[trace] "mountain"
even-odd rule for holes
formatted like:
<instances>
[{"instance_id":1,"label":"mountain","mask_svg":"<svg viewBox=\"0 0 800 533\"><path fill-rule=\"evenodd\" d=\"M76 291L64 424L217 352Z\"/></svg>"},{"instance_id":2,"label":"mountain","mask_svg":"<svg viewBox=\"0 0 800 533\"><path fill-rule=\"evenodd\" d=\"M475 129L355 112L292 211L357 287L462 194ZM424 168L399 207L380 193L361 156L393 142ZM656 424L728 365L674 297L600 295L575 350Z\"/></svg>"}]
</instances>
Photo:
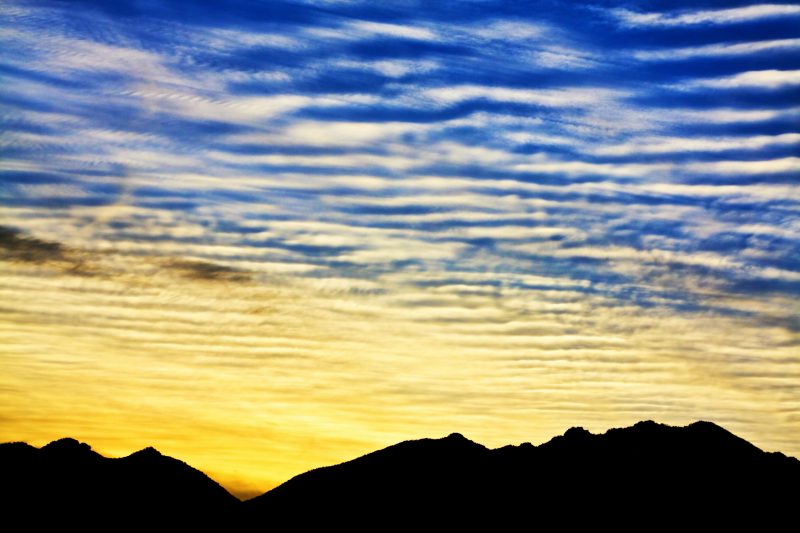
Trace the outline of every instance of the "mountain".
<instances>
[{"instance_id":1,"label":"mountain","mask_svg":"<svg viewBox=\"0 0 800 533\"><path fill-rule=\"evenodd\" d=\"M576 427L540 446L525 443L491 450L456 433L443 438L406 441L338 465L311 470L254 499L241 503L200 471L149 448L120 459L106 459L74 439L61 439L38 449L23 443L0 444L1 508L6 520L25 520L31 525L78 525L85 529L116 529L121 525L151 529L199 527L227 530L282 531L331 528L355 530L484 528L492 530L613 526L624 529L652 529L656 527L727 527L754 524L763 531L793 519L800 496L800 460L777 453L766 453L715 424L700 421L685 427L672 427L649 421L597 435Z\"/></svg>"},{"instance_id":2,"label":"mountain","mask_svg":"<svg viewBox=\"0 0 800 533\"><path fill-rule=\"evenodd\" d=\"M339 465L317 469L300 475L244 504L248 517L270 516L271 521L300 528L334 524L359 529L377 528L383 523L411 529L423 524L444 527L487 527L492 529L547 524L564 527L614 523L618 526L650 528L668 522L677 525L684 521L723 524L736 520L757 519L763 526L769 520L791 517L797 506L800 483L800 461L777 453L766 453L711 422L698 422L685 427L672 427L649 421L597 435L576 427L538 447L527 443L490 450L456 433L442 439L404 442Z\"/></svg>"},{"instance_id":3,"label":"mountain","mask_svg":"<svg viewBox=\"0 0 800 533\"><path fill-rule=\"evenodd\" d=\"M39 449L24 443L0 444L0 470L2 474L0 497L6 518L12 517L30 522L31 526L56 525L98 526L124 523L141 527L157 524L168 525L211 523L228 520L241 503L223 488L201 472L176 459L162 455L153 448L147 448L125 457L116 459L105 458L86 445L68 437L51 443Z\"/></svg>"}]
</instances>

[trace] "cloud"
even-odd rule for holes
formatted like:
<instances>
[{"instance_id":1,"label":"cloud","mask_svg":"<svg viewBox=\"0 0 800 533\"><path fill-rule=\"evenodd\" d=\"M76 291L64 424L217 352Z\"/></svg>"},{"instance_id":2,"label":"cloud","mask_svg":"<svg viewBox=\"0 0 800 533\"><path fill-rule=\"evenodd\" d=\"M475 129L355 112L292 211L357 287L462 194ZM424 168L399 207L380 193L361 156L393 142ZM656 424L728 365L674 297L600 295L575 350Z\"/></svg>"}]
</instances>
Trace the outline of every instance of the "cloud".
<instances>
[{"instance_id":1,"label":"cloud","mask_svg":"<svg viewBox=\"0 0 800 533\"><path fill-rule=\"evenodd\" d=\"M348 26L342 30L346 33L353 30L363 33L422 40L437 40L436 33L428 28L424 28L394 24L365 21L355 21L347 25Z\"/></svg>"},{"instance_id":2,"label":"cloud","mask_svg":"<svg viewBox=\"0 0 800 533\"><path fill-rule=\"evenodd\" d=\"M711 25L732 24L786 16L795 16L800 15L800 6L785 4L760 4L726 9L693 11L689 10L667 13L660 12L648 13L641 13L621 8L610 10L611 14L625 24L631 26L661 26L665 27L695 25Z\"/></svg>"},{"instance_id":3,"label":"cloud","mask_svg":"<svg viewBox=\"0 0 800 533\"><path fill-rule=\"evenodd\" d=\"M800 70L765 70L744 72L730 76L707 79L698 79L687 83L686 86L704 87L724 89L732 89L746 87L773 89L800 84Z\"/></svg>"},{"instance_id":4,"label":"cloud","mask_svg":"<svg viewBox=\"0 0 800 533\"><path fill-rule=\"evenodd\" d=\"M250 274L239 269L219 264L206 261L188 260L178 260L167 263L168 267L179 271L188 278L193 279L209 281L232 281L236 282L249 281L251 278Z\"/></svg>"},{"instance_id":5,"label":"cloud","mask_svg":"<svg viewBox=\"0 0 800 533\"><path fill-rule=\"evenodd\" d=\"M796 157L787 157L778 159L761 161L719 161L703 163L693 163L686 165L687 170L702 173L730 175L742 174L747 175L760 175L772 173L794 173L800 171L800 158Z\"/></svg>"},{"instance_id":6,"label":"cloud","mask_svg":"<svg viewBox=\"0 0 800 533\"><path fill-rule=\"evenodd\" d=\"M427 74L439 68L439 64L435 61L429 60L383 60L369 61L341 60L336 63L337 67L370 70L391 78L402 78L408 75L418 75Z\"/></svg>"},{"instance_id":7,"label":"cloud","mask_svg":"<svg viewBox=\"0 0 800 533\"><path fill-rule=\"evenodd\" d=\"M567 107L591 104L599 104L611 98L622 96L620 92L599 88L564 87L556 89L547 89L539 90L489 86L467 85L460 85L440 88L427 89L421 97L438 103L449 104L474 99L484 98L501 102L508 102L560 107Z\"/></svg>"},{"instance_id":8,"label":"cloud","mask_svg":"<svg viewBox=\"0 0 800 533\"><path fill-rule=\"evenodd\" d=\"M3 260L21 261L39 263L51 261L59 261L65 259L65 252L64 248L60 243L38 239L38 238L25 236L17 229L4 226L0 226L0 248Z\"/></svg>"},{"instance_id":9,"label":"cloud","mask_svg":"<svg viewBox=\"0 0 800 533\"><path fill-rule=\"evenodd\" d=\"M409 133L422 132L431 128L415 123L391 122L349 122L327 121L296 121L275 134L251 133L232 134L225 139L233 144L280 145L338 146L364 147L376 142L398 141L401 136Z\"/></svg>"},{"instance_id":10,"label":"cloud","mask_svg":"<svg viewBox=\"0 0 800 533\"><path fill-rule=\"evenodd\" d=\"M594 163L579 161L568 161L545 160L518 164L512 167L515 171L553 174L578 175L584 175L591 174L622 177L664 176L674 166L667 163L658 163L644 164L634 163L616 164Z\"/></svg>"},{"instance_id":11,"label":"cloud","mask_svg":"<svg viewBox=\"0 0 800 533\"><path fill-rule=\"evenodd\" d=\"M116 249L94 250L65 245L59 242L24 235L22 231L10 227L0 226L0 259L8 261L43 264L57 268L68 274L81 275L112 275L121 262L137 262L136 258L125 256L130 247L117 246ZM189 279L208 281L246 282L252 280L252 274L243 269L205 260L182 258L156 262L161 266L173 271ZM133 270L138 269L132 265L127 266Z\"/></svg>"},{"instance_id":12,"label":"cloud","mask_svg":"<svg viewBox=\"0 0 800 533\"><path fill-rule=\"evenodd\" d=\"M646 153L679 153L704 151L756 150L775 145L791 145L800 143L800 135L794 132L772 136L713 138L706 137L698 138L682 138L678 137L668 138L661 137L638 139L633 142L619 145L601 146L589 149L599 155L628 155Z\"/></svg>"},{"instance_id":13,"label":"cloud","mask_svg":"<svg viewBox=\"0 0 800 533\"><path fill-rule=\"evenodd\" d=\"M649 50L634 51L633 56L637 59L645 61L680 61L688 58L705 57L720 57L753 54L761 54L774 51L789 51L800 48L800 39L777 39L771 40L704 45L705 46L672 48Z\"/></svg>"},{"instance_id":14,"label":"cloud","mask_svg":"<svg viewBox=\"0 0 800 533\"><path fill-rule=\"evenodd\" d=\"M792 119L800 114L800 107L791 107L771 109L752 109L717 107L692 109L671 108L670 113L667 117L662 113L653 113L652 118L655 121L690 124L723 123L735 124L768 121L778 119Z\"/></svg>"}]
</instances>

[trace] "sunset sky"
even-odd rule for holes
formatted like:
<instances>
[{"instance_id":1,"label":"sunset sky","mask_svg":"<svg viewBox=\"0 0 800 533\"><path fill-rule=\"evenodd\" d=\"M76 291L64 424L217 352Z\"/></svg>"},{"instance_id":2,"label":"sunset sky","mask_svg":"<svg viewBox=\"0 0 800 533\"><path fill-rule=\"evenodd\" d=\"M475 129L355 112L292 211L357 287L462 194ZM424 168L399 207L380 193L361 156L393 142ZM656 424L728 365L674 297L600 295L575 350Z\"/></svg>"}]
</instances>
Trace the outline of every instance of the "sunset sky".
<instances>
[{"instance_id":1,"label":"sunset sky","mask_svg":"<svg viewBox=\"0 0 800 533\"><path fill-rule=\"evenodd\" d=\"M202 470L241 496L260 493L312 467L336 463L399 441L459 432L487 446L545 441L575 425L597 432L647 419L681 425L700 419L713 421L767 450L800 456L800 4L729 1L394 1L1 1L0 16L0 440L41 444L70 435L113 457L151 445Z\"/></svg>"}]
</instances>

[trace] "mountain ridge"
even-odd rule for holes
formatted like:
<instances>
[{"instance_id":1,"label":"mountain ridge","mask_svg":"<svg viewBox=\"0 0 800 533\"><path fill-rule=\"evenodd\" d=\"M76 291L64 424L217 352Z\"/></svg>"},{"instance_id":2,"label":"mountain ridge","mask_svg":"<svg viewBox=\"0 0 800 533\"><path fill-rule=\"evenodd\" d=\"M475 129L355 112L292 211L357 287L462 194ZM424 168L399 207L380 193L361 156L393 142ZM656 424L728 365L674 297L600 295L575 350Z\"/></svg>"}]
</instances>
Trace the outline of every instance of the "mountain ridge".
<instances>
[{"instance_id":1,"label":"mountain ridge","mask_svg":"<svg viewBox=\"0 0 800 533\"><path fill-rule=\"evenodd\" d=\"M62 520L99 525L119 515L141 525L157 522L184 525L224 524L248 527L265 522L291 526L344 525L360 529L374 527L389 516L394 524L412 527L423 517L440 524L463 525L501 521L510 525L534 512L545 523L566 517L573 522L581 517L602 516L624 504L627 517L658 515L718 517L729 509L760 516L789 508L797 490L782 488L800 486L800 460L777 452L766 452L712 422L699 421L680 428L645 420L625 428L612 428L598 435L577 426L537 446L527 442L490 449L455 432L444 437L403 441L342 463L309 470L254 498L241 502L205 474L151 447L114 459L104 457L76 439L62 438L39 448L20 442L0 444L0 466L5 474L0 501L10 510L34 515L43 506Z\"/></svg>"}]
</instances>

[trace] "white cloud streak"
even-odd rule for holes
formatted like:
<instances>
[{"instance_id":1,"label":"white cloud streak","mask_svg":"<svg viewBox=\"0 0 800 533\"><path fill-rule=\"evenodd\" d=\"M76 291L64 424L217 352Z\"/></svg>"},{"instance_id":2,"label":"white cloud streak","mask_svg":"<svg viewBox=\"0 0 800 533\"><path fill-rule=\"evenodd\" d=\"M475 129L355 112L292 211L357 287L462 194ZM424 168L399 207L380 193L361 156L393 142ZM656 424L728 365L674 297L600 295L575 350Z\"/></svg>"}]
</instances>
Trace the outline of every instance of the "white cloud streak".
<instances>
[{"instance_id":1,"label":"white cloud streak","mask_svg":"<svg viewBox=\"0 0 800 533\"><path fill-rule=\"evenodd\" d=\"M800 70L779 70L771 69L767 70L744 72L730 76L706 79L696 79L685 84L689 87L704 87L722 89L753 88L760 88L773 89L800 84Z\"/></svg>"},{"instance_id":2,"label":"white cloud streak","mask_svg":"<svg viewBox=\"0 0 800 533\"><path fill-rule=\"evenodd\" d=\"M700 25L706 24L713 25L732 24L786 16L800 16L800 6L785 4L760 4L727 9L672 12L666 12L642 13L620 8L609 12L624 24L630 26L662 26L666 27Z\"/></svg>"}]
</instances>

